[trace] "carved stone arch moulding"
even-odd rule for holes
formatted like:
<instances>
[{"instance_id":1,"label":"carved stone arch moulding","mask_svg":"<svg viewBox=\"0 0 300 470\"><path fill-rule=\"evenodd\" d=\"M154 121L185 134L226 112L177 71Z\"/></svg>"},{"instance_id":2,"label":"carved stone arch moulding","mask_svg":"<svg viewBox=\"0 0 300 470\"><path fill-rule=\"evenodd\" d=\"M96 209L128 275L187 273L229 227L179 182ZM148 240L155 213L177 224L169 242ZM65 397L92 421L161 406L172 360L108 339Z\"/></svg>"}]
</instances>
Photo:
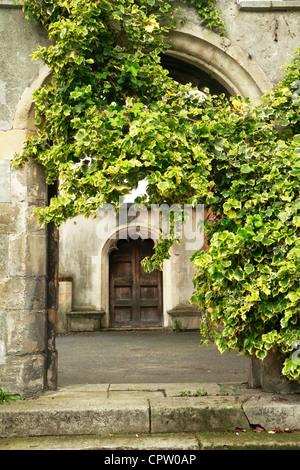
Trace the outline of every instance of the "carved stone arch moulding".
<instances>
[{"instance_id":1,"label":"carved stone arch moulding","mask_svg":"<svg viewBox=\"0 0 300 470\"><path fill-rule=\"evenodd\" d=\"M29 132L34 132L37 128L34 123L35 117L34 111L33 92L38 88L50 81L52 74L51 69L45 65L39 66L39 68L35 77L24 91L20 100L18 104L14 118L13 125L13 129L25 129Z\"/></svg>"},{"instance_id":2,"label":"carved stone arch moulding","mask_svg":"<svg viewBox=\"0 0 300 470\"><path fill-rule=\"evenodd\" d=\"M239 95L243 98L249 97L254 105L260 101L263 94L271 88L271 85L264 73L254 60L241 48L232 44L230 40L204 28L198 26L188 20L180 29L171 32L168 40L171 45L168 55L186 62L208 73L214 79L224 86L232 96Z\"/></svg>"}]
</instances>

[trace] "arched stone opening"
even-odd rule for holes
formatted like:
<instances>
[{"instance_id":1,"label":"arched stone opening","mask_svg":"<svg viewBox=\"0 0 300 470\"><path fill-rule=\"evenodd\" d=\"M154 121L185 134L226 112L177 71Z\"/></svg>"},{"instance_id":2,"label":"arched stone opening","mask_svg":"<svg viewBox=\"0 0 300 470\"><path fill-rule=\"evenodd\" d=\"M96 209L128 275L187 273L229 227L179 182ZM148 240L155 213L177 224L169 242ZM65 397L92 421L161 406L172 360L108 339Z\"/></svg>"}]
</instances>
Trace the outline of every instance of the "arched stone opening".
<instances>
[{"instance_id":1,"label":"arched stone opening","mask_svg":"<svg viewBox=\"0 0 300 470\"><path fill-rule=\"evenodd\" d=\"M101 295L101 304L105 312L105 315L102 323L104 328L113 326L111 315L110 294L110 258L111 254L118 250L118 241L122 240L126 240L130 241L132 236L140 238L142 240L146 240L151 239L153 242L153 246L155 246L159 238L159 231L154 227L149 227L148 225L139 223L136 226L130 225L121 226L111 232L100 249L99 251L100 255L99 262L101 266L101 281L100 285ZM130 327L130 322L125 326Z\"/></svg>"},{"instance_id":2,"label":"arched stone opening","mask_svg":"<svg viewBox=\"0 0 300 470\"><path fill-rule=\"evenodd\" d=\"M223 89L227 95L235 96L240 95L243 99L250 98L253 104L258 103L264 93L270 89L271 85L265 74L250 55L241 48L232 44L230 40L202 27L187 19L182 27L170 32L168 39L171 47L167 53L167 60L171 65L174 72L178 73L177 61L183 62L186 69L191 71L191 77L195 81L195 71L200 70L203 74L202 82L207 83L208 76L212 92L217 92ZM197 80L201 78L196 72Z\"/></svg>"},{"instance_id":3,"label":"arched stone opening","mask_svg":"<svg viewBox=\"0 0 300 470\"><path fill-rule=\"evenodd\" d=\"M4 325L6 337L5 350L5 360L0 366L1 385L5 388L28 395L47 389L55 389L57 385L57 354L55 346L57 298L57 265L53 264L49 271L49 256L52 250L58 247L57 233L54 228L47 232L30 219L30 211L35 205L46 204L51 191L47 188L41 167L32 161L25 169L9 169L19 191L9 203L11 221L16 210L23 217L21 231L20 217L5 235L16 238L21 246L21 238L26 241L26 253L24 253L24 263L15 255L15 271L11 269L1 287L6 290L6 298L9 298L7 292L10 287L12 303L4 304L5 319L1 320ZM254 102L259 100L263 92L269 87L262 71L248 58L246 53L208 31L198 30L186 24L182 30L171 33L172 47L165 59L165 65L182 80L198 77L197 72L201 70L201 83L207 83L213 92L223 91L228 94L240 94L244 97L249 96ZM35 132L32 92L51 78L51 71L43 65L39 70L38 75L24 92L16 112L13 127L3 138L18 142L17 152L28 134ZM114 241L108 237L102 249L103 264L98 266L101 283L100 299L96 306L109 310L109 282L108 275L109 254L114 246ZM163 325L168 326L168 311L172 310L180 301L175 292L176 282L173 289L163 294ZM175 263L171 260L165 263L163 273L163 287L168 284L167 280L176 275ZM34 263L29 266L28 262L33 256L33 249L36 253ZM184 73L180 69L184 63L186 69ZM175 249L174 258L180 254ZM35 250L39 242L39 251Z\"/></svg>"},{"instance_id":4,"label":"arched stone opening","mask_svg":"<svg viewBox=\"0 0 300 470\"><path fill-rule=\"evenodd\" d=\"M143 238L139 237L130 238L117 240L116 249L111 252L109 256L109 306L110 328L158 328L162 327L163 318L162 313L162 271L156 270L149 273L144 271L141 262L145 257L154 255L154 241L150 238Z\"/></svg>"},{"instance_id":5,"label":"arched stone opening","mask_svg":"<svg viewBox=\"0 0 300 470\"><path fill-rule=\"evenodd\" d=\"M207 72L192 64L175 56L166 54L161 57L161 63L163 67L169 71L169 74L172 78L180 83L191 83L192 85L200 90L207 88L209 89L211 94L218 95L223 94L227 97L231 96L228 90L219 82L214 78Z\"/></svg>"}]
</instances>

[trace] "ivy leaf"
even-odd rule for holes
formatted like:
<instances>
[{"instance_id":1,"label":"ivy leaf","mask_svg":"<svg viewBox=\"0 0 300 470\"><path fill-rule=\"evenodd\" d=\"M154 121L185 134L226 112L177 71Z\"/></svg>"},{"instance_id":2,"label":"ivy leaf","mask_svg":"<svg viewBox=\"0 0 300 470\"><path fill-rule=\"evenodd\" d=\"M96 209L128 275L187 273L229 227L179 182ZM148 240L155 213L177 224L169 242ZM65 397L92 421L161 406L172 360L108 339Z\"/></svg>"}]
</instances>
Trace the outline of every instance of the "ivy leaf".
<instances>
[{"instance_id":1,"label":"ivy leaf","mask_svg":"<svg viewBox=\"0 0 300 470\"><path fill-rule=\"evenodd\" d=\"M249 275L250 274L255 270L254 266L251 264L246 264L244 267L245 272Z\"/></svg>"},{"instance_id":2,"label":"ivy leaf","mask_svg":"<svg viewBox=\"0 0 300 470\"><path fill-rule=\"evenodd\" d=\"M159 190L163 193L169 189L169 183L166 181L162 181L157 184L159 185L157 185Z\"/></svg>"},{"instance_id":3,"label":"ivy leaf","mask_svg":"<svg viewBox=\"0 0 300 470\"><path fill-rule=\"evenodd\" d=\"M244 274L243 270L239 267L238 268L237 267L233 273L233 277L237 280L240 281L244 279Z\"/></svg>"},{"instance_id":4,"label":"ivy leaf","mask_svg":"<svg viewBox=\"0 0 300 470\"><path fill-rule=\"evenodd\" d=\"M251 165L247 164L243 164L240 169L240 170L242 174L249 173L254 170L249 166Z\"/></svg>"}]
</instances>

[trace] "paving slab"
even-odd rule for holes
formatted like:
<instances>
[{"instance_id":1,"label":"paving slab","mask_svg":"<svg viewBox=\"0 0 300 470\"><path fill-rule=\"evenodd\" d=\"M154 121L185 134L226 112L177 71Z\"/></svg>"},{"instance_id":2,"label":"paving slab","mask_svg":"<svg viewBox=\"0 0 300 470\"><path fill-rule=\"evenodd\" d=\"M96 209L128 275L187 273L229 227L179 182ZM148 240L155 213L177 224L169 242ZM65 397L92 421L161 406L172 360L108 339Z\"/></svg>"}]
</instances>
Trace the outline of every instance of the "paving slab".
<instances>
[{"instance_id":1,"label":"paving slab","mask_svg":"<svg viewBox=\"0 0 300 470\"><path fill-rule=\"evenodd\" d=\"M164 450L162 451L172 450L199 451L199 443L198 439L194 434L190 435L184 435L180 434L176 435L147 436L143 435L123 436L78 436L66 437L47 437L26 439L22 438L0 439L0 450L84 450L111 450L115 451L120 450Z\"/></svg>"},{"instance_id":2,"label":"paving slab","mask_svg":"<svg viewBox=\"0 0 300 470\"><path fill-rule=\"evenodd\" d=\"M179 396L193 394L199 390L206 395L215 395L220 392L220 385L216 383L205 383L197 382L195 383L156 383L152 384L146 383L122 384L113 384L109 385L109 396L113 392L120 391L125 392L135 391L146 392L159 392L163 393L165 397ZM153 397L152 393L148 395Z\"/></svg>"},{"instance_id":3,"label":"paving slab","mask_svg":"<svg viewBox=\"0 0 300 470\"><path fill-rule=\"evenodd\" d=\"M248 419L251 423L260 425L263 429L272 429L278 427L278 426L283 429L287 428L295 430L300 430L300 395L288 395L268 394L264 394L258 397L252 397L243 404L243 409Z\"/></svg>"},{"instance_id":4,"label":"paving slab","mask_svg":"<svg viewBox=\"0 0 300 470\"><path fill-rule=\"evenodd\" d=\"M256 433L251 431L249 432L238 432L223 434L225 433L208 433L196 434L199 444L201 450L300 450L300 433L289 433L269 434L268 432Z\"/></svg>"},{"instance_id":5,"label":"paving slab","mask_svg":"<svg viewBox=\"0 0 300 470\"><path fill-rule=\"evenodd\" d=\"M242 400L237 397L212 397L206 396L204 397L170 397L162 400L152 399L150 403L151 409L151 430L153 433L172 432L191 432L214 431L224 431L237 428L250 429L249 423L242 408Z\"/></svg>"},{"instance_id":6,"label":"paving slab","mask_svg":"<svg viewBox=\"0 0 300 470\"><path fill-rule=\"evenodd\" d=\"M105 392L87 392L75 395L63 393L62 397L58 394L45 396L34 399L23 400L3 405L0 410L0 436L16 436L21 437L30 436L57 435L100 434L145 433L149 432L149 406L148 399L139 398L134 400L131 398L126 400L119 397L108 399Z\"/></svg>"}]
</instances>

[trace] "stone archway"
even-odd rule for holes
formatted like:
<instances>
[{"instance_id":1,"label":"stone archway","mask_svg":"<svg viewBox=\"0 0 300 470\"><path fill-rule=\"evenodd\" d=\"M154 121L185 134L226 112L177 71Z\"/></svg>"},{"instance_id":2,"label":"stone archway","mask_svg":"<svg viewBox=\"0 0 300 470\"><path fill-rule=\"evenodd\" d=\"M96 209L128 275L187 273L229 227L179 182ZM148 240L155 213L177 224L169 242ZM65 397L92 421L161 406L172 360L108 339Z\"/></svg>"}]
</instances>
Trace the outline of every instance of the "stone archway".
<instances>
[{"instance_id":1,"label":"stone archway","mask_svg":"<svg viewBox=\"0 0 300 470\"><path fill-rule=\"evenodd\" d=\"M262 95L272 87L266 76L251 56L241 48L232 44L226 37L223 37L187 19L182 27L170 32L168 38L171 48L167 54L168 57L179 60L201 70L209 76L212 82L224 88L231 96L239 95L243 98L249 97L253 104L258 103L261 99Z\"/></svg>"},{"instance_id":2,"label":"stone archway","mask_svg":"<svg viewBox=\"0 0 300 470\"><path fill-rule=\"evenodd\" d=\"M101 283L100 288L101 304L106 314L103 320L103 326L109 327L112 323L112 319L110 315L110 257L112 253L118 249L117 244L119 240L130 240L130 230L136 229L132 226L124 225L126 226L121 226L112 231L100 249L99 262L101 259ZM146 225L139 222L136 232L141 240L151 239L153 242L153 246L155 246L159 238L159 233L155 227ZM168 263L165 262L162 274L162 285L166 285L167 277L169 274ZM168 307L167 300L165 300L165 304L162 304L162 323L167 325L166 312ZM162 298L164 298L164 293L161 292Z\"/></svg>"},{"instance_id":3,"label":"stone archway","mask_svg":"<svg viewBox=\"0 0 300 470\"><path fill-rule=\"evenodd\" d=\"M47 204L49 195L42 168L34 162L23 168L12 168L11 163L14 153L20 149L26 137L35 131L32 92L51 78L51 72L46 66L42 66L30 86L25 90L17 108L12 129L1 133L1 169L8 183L5 194L2 195L1 226L2 243L7 247L7 257L2 265L2 276L0 282L0 322L1 326L0 349L0 382L4 389L20 393L24 396L35 394L47 389L55 389L57 385L57 355L55 347L56 299L57 289L57 269L54 262L49 271L49 251L57 248L57 235L53 227L48 230L39 226L31 217L31 211L34 206ZM248 96L254 102L259 101L262 95L270 86L263 73L244 51L209 31L187 22L181 29L171 33L172 48L169 52L169 56L182 61L202 70L224 87L230 95L239 94L244 98ZM102 249L103 258L101 292L103 306L108 304L108 255L115 241L109 240Z\"/></svg>"}]
</instances>

